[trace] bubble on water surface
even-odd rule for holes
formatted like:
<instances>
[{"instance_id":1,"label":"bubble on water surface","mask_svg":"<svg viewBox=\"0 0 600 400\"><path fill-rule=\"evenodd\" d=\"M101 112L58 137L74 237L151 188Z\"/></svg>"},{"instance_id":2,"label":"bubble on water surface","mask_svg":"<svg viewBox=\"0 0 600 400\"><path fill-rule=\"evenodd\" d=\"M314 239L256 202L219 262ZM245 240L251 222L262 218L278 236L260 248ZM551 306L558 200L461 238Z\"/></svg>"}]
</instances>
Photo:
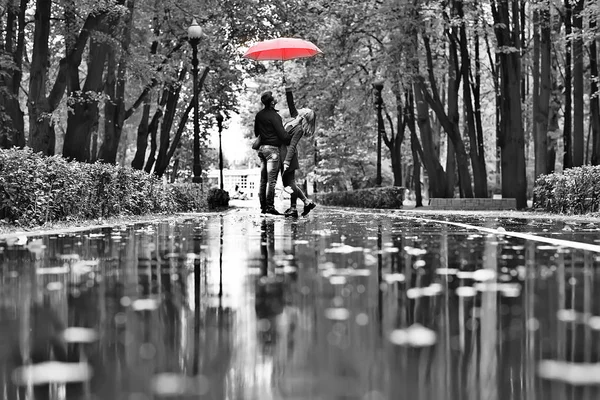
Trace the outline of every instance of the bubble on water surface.
<instances>
[{"instance_id":1,"label":"bubble on water surface","mask_svg":"<svg viewBox=\"0 0 600 400\"><path fill-rule=\"evenodd\" d=\"M600 330L600 316L590 316L588 320L588 324L592 330Z\"/></svg>"},{"instance_id":2,"label":"bubble on water surface","mask_svg":"<svg viewBox=\"0 0 600 400\"><path fill-rule=\"evenodd\" d=\"M383 277L386 282L390 284L396 282L404 282L405 280L405 275L401 273L391 273L389 274L385 274L384 277Z\"/></svg>"},{"instance_id":3,"label":"bubble on water surface","mask_svg":"<svg viewBox=\"0 0 600 400\"><path fill-rule=\"evenodd\" d=\"M541 378L556 381L566 382L572 385L596 385L600 384L600 363L573 363L565 361L551 360L541 360L538 365L538 374Z\"/></svg>"},{"instance_id":4,"label":"bubble on water surface","mask_svg":"<svg viewBox=\"0 0 600 400\"><path fill-rule=\"evenodd\" d=\"M414 324L405 329L397 329L390 332L389 337L390 342L396 345L414 347L428 347L434 345L437 340L437 334L432 330L419 324Z\"/></svg>"},{"instance_id":5,"label":"bubble on water surface","mask_svg":"<svg viewBox=\"0 0 600 400\"><path fill-rule=\"evenodd\" d=\"M475 271L474 270L472 277L474 280L482 282L487 281L493 280L496 276L496 272L494 270L488 269L480 269Z\"/></svg>"},{"instance_id":6,"label":"bubble on water surface","mask_svg":"<svg viewBox=\"0 0 600 400\"><path fill-rule=\"evenodd\" d=\"M46 285L46 289L49 291L58 291L63 289L64 287L63 283L61 282L50 282Z\"/></svg>"},{"instance_id":7,"label":"bubble on water surface","mask_svg":"<svg viewBox=\"0 0 600 400\"><path fill-rule=\"evenodd\" d=\"M472 297L476 296L477 292L478 291L474 288L469 286L460 286L462 287L457 287L455 291L456 295L460 297Z\"/></svg>"},{"instance_id":8,"label":"bubble on water surface","mask_svg":"<svg viewBox=\"0 0 600 400\"><path fill-rule=\"evenodd\" d=\"M210 382L208 378L203 375L199 375L195 377L190 377L175 373L161 373L154 376L152 380L152 389L155 394L162 397L179 396L186 394L201 395L205 395L210 390Z\"/></svg>"},{"instance_id":9,"label":"bubble on water surface","mask_svg":"<svg viewBox=\"0 0 600 400\"><path fill-rule=\"evenodd\" d=\"M358 325L362 326L366 326L369 322L369 318L367 314L363 313L360 313L356 315L355 320L357 324Z\"/></svg>"},{"instance_id":10,"label":"bubble on water surface","mask_svg":"<svg viewBox=\"0 0 600 400\"><path fill-rule=\"evenodd\" d=\"M350 313L348 309L344 308L327 308L329 309L325 309L325 317L328 319L336 321L344 321L348 319L350 315Z\"/></svg>"},{"instance_id":11,"label":"bubble on water surface","mask_svg":"<svg viewBox=\"0 0 600 400\"><path fill-rule=\"evenodd\" d=\"M65 274L69 273L69 267L67 266L63 266L59 267L56 267L40 268L36 270L36 274L39 275L44 275L61 274Z\"/></svg>"},{"instance_id":12,"label":"bubble on water surface","mask_svg":"<svg viewBox=\"0 0 600 400\"><path fill-rule=\"evenodd\" d=\"M61 383L84 382L90 380L92 376L92 369L90 365L86 363L65 363L54 361L50 361L19 367L13 371L12 377L13 381L16 385L38 385L52 383Z\"/></svg>"},{"instance_id":13,"label":"bubble on water surface","mask_svg":"<svg viewBox=\"0 0 600 400\"><path fill-rule=\"evenodd\" d=\"M564 322L575 322L582 319L583 317L581 314L572 309L561 309L563 310L558 310L556 314L558 320Z\"/></svg>"},{"instance_id":14,"label":"bubble on water surface","mask_svg":"<svg viewBox=\"0 0 600 400\"><path fill-rule=\"evenodd\" d=\"M65 342L70 343L90 343L95 342L98 338L98 333L93 329L81 327L69 327L64 330L62 335Z\"/></svg>"},{"instance_id":15,"label":"bubble on water surface","mask_svg":"<svg viewBox=\"0 0 600 400\"><path fill-rule=\"evenodd\" d=\"M342 276L331 276L329 279L330 284L333 285L342 285L346 284L347 280L346 277Z\"/></svg>"},{"instance_id":16,"label":"bubble on water surface","mask_svg":"<svg viewBox=\"0 0 600 400\"><path fill-rule=\"evenodd\" d=\"M438 275L455 275L458 273L458 269L452 268L439 268L435 270Z\"/></svg>"},{"instance_id":17,"label":"bubble on water surface","mask_svg":"<svg viewBox=\"0 0 600 400\"><path fill-rule=\"evenodd\" d=\"M364 248L360 247L355 247L347 245L341 244L343 245L338 245L331 248L325 249L325 253L332 253L347 254L355 252L362 252Z\"/></svg>"},{"instance_id":18,"label":"bubble on water surface","mask_svg":"<svg viewBox=\"0 0 600 400\"><path fill-rule=\"evenodd\" d=\"M415 256L427 254L427 250L418 248L410 247L411 246L406 246L405 245L404 250L408 255L413 255Z\"/></svg>"},{"instance_id":19,"label":"bubble on water surface","mask_svg":"<svg viewBox=\"0 0 600 400\"><path fill-rule=\"evenodd\" d=\"M132 302L131 306L133 310L139 311L150 310L155 310L157 309L159 305L159 301L155 299L150 298L148 299L138 299Z\"/></svg>"}]
</instances>

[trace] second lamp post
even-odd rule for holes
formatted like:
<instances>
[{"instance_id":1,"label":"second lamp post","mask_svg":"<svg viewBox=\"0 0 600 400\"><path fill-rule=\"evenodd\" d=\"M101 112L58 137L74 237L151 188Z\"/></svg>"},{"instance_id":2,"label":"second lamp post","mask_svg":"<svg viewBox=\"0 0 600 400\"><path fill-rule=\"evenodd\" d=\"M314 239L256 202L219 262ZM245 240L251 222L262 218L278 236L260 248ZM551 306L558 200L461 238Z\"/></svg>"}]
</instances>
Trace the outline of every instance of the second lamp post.
<instances>
[{"instance_id":1,"label":"second lamp post","mask_svg":"<svg viewBox=\"0 0 600 400\"><path fill-rule=\"evenodd\" d=\"M198 74L198 45L202 36L202 30L194 17L191 25L188 29L188 39L192 47L193 53L192 61L193 73L193 95L194 109L193 122L194 126L193 147L193 175L192 182L197 183L202 183L200 157L200 142L199 125Z\"/></svg>"},{"instance_id":2,"label":"second lamp post","mask_svg":"<svg viewBox=\"0 0 600 400\"><path fill-rule=\"evenodd\" d=\"M373 87L376 91L376 96L375 103L377 107L377 129L378 133L377 140L377 160L376 185L380 187L382 182L381 167L382 140L382 138L384 128L383 124L382 107L383 103L382 96L382 90L384 85L384 81L380 79L373 82Z\"/></svg>"}]
</instances>

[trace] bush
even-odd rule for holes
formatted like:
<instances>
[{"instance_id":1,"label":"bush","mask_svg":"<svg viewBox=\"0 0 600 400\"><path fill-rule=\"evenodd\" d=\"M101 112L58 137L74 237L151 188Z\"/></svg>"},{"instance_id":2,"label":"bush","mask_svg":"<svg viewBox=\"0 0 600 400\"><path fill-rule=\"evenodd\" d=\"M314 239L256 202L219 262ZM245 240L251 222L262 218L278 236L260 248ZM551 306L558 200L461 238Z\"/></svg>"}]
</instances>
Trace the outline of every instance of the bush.
<instances>
[{"instance_id":1,"label":"bush","mask_svg":"<svg viewBox=\"0 0 600 400\"><path fill-rule=\"evenodd\" d=\"M160 178L132 168L100 163L91 164L67 161L59 156L46 157L27 148L22 150L16 149L0 150L0 219L6 219L14 223L25 226L40 225L49 221L104 218L120 215L140 215L150 213L169 213L183 211L200 210L203 206L203 197L200 189L191 184L185 185L164 185Z\"/></svg>"},{"instance_id":2,"label":"bush","mask_svg":"<svg viewBox=\"0 0 600 400\"><path fill-rule=\"evenodd\" d=\"M539 176L535 181L533 197L533 207L539 209L554 213L581 214L600 211L600 166L584 166L565 170L561 173L555 173Z\"/></svg>"},{"instance_id":3,"label":"bush","mask_svg":"<svg viewBox=\"0 0 600 400\"><path fill-rule=\"evenodd\" d=\"M230 198L228 192L219 188L213 188L208 191L207 199L208 209L212 209L224 207L228 207Z\"/></svg>"},{"instance_id":4,"label":"bush","mask_svg":"<svg viewBox=\"0 0 600 400\"><path fill-rule=\"evenodd\" d=\"M405 188L394 186L388 187L381 187L361 189L352 191L320 193L314 195L316 201L325 205L354 207L369 208L383 208L387 209L402 208L404 196Z\"/></svg>"}]
</instances>

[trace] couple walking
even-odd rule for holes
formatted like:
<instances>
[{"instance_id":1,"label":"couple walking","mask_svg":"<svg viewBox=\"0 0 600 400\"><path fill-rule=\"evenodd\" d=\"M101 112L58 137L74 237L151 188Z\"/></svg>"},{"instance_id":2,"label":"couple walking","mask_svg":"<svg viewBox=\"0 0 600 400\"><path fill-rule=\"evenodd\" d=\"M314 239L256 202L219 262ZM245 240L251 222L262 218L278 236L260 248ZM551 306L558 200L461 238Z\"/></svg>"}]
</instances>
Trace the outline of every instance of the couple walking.
<instances>
[{"instance_id":1,"label":"couple walking","mask_svg":"<svg viewBox=\"0 0 600 400\"><path fill-rule=\"evenodd\" d=\"M278 175L281 171L283 185L287 191L291 189L290 208L283 213L287 217L298 217L296 206L298 197L305 203L301 216L306 216L311 210L315 208L316 204L308 199L303 191L296 183L295 172L299 167L297 152L297 146L299 141L304 135L309 136L315 133L315 113L311 109L305 108L296 111L291 88L286 88L286 97L291 119L284 124L281 117L275 107L277 101L269 90L260 97L264 108L256 114L254 132L256 137L260 137L260 146L258 150L258 155L261 161L261 177L259 194L261 213L275 215L282 215L274 208L275 188Z\"/></svg>"}]
</instances>

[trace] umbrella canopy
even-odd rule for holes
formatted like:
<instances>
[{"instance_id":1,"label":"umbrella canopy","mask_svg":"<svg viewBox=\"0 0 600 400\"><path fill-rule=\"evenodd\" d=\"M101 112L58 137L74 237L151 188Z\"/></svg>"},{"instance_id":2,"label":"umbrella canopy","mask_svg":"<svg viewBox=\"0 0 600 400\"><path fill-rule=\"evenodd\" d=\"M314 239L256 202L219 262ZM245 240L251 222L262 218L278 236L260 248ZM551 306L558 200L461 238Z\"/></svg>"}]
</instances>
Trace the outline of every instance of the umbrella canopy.
<instances>
[{"instance_id":1,"label":"umbrella canopy","mask_svg":"<svg viewBox=\"0 0 600 400\"><path fill-rule=\"evenodd\" d=\"M283 61L301 58L311 57L323 52L315 45L306 40L295 38L279 38L260 42L250 47L245 53L243 57L259 61L276 60Z\"/></svg>"}]
</instances>

